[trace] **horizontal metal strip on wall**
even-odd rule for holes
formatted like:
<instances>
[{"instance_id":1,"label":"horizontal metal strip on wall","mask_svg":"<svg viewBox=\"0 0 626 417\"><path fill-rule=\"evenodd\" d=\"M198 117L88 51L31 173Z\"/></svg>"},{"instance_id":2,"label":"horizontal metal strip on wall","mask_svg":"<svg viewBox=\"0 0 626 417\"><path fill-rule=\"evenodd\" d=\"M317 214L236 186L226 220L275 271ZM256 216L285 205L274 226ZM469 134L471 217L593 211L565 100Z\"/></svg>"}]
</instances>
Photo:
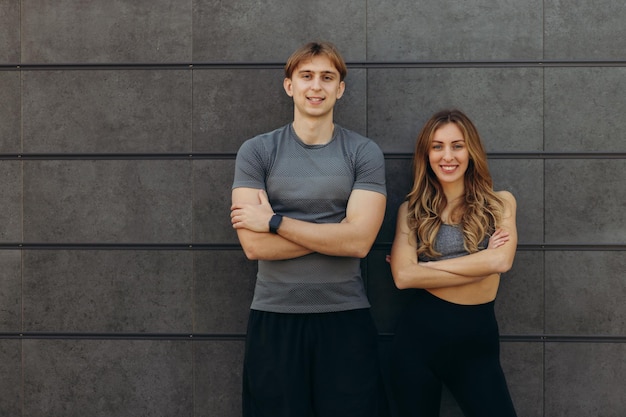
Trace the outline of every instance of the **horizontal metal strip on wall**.
<instances>
[{"instance_id":1,"label":"horizontal metal strip on wall","mask_svg":"<svg viewBox=\"0 0 626 417\"><path fill-rule=\"evenodd\" d=\"M203 251L226 250L242 250L241 246L237 243L227 244L197 243L61 243L5 242L0 244L0 250L186 250ZM578 243L574 244L548 243L528 243L524 244L518 244L517 251L626 251L626 243ZM391 246L391 242L380 242L373 245L372 250L390 250Z\"/></svg>"},{"instance_id":2,"label":"horizontal metal strip on wall","mask_svg":"<svg viewBox=\"0 0 626 417\"><path fill-rule=\"evenodd\" d=\"M48 70L103 70L156 69L161 70L174 69L178 70L185 69L198 69L202 70L209 69L280 69L284 68L284 62L179 62L175 63L8 63L0 64L0 71L25 71ZM540 67L626 67L626 60L505 60L503 61L385 61L380 62L370 61L349 61L345 64L350 68L374 69L399 68L475 68Z\"/></svg>"},{"instance_id":3,"label":"horizontal metal strip on wall","mask_svg":"<svg viewBox=\"0 0 626 417\"><path fill-rule=\"evenodd\" d=\"M0 160L123 160L232 160L236 159L236 153L209 153L182 152L178 153L0 153ZM538 151L534 152L506 152L488 153L488 159L544 159L548 160L555 159L626 159L626 152L551 152ZM385 159L394 160L410 160L414 157L412 153L385 153Z\"/></svg>"},{"instance_id":4,"label":"horizontal metal strip on wall","mask_svg":"<svg viewBox=\"0 0 626 417\"><path fill-rule=\"evenodd\" d=\"M0 250L202 250L206 251L227 250L242 250L240 244L222 244L200 243L0 243Z\"/></svg>"},{"instance_id":5,"label":"horizontal metal strip on wall","mask_svg":"<svg viewBox=\"0 0 626 417\"><path fill-rule=\"evenodd\" d=\"M245 341L246 334L241 333L226 334L222 333L105 333L83 332L0 332L0 339L39 340L151 340L158 341L162 340L177 341ZM527 335L501 335L500 340L504 342L545 343L626 343L626 336L590 335L553 335L529 334ZM379 339L384 340L390 340L394 337L394 333L379 333Z\"/></svg>"},{"instance_id":6,"label":"horizontal metal strip on wall","mask_svg":"<svg viewBox=\"0 0 626 417\"><path fill-rule=\"evenodd\" d=\"M500 335L500 340L506 342L535 342L558 343L626 343L626 336L591 335Z\"/></svg>"},{"instance_id":7,"label":"horizontal metal strip on wall","mask_svg":"<svg viewBox=\"0 0 626 417\"><path fill-rule=\"evenodd\" d=\"M533 152L501 152L487 153L488 159L543 159L547 160L558 159L626 159L626 152L554 152L537 151ZM385 159L413 159L413 153L385 153Z\"/></svg>"},{"instance_id":8,"label":"horizontal metal strip on wall","mask_svg":"<svg viewBox=\"0 0 626 417\"><path fill-rule=\"evenodd\" d=\"M558 243L518 243L517 248L518 251L626 251L626 243L582 243L577 243L570 244ZM378 242L373 245L372 250L390 250L392 243L390 242Z\"/></svg>"},{"instance_id":9,"label":"horizontal metal strip on wall","mask_svg":"<svg viewBox=\"0 0 626 417\"><path fill-rule=\"evenodd\" d=\"M188 160L208 160L227 160L236 158L236 153L199 153L188 152L184 153L4 153L0 154L0 160Z\"/></svg>"},{"instance_id":10,"label":"horizontal metal strip on wall","mask_svg":"<svg viewBox=\"0 0 626 417\"><path fill-rule=\"evenodd\" d=\"M233 340L245 340L246 334L236 334L180 333L103 333L81 332L1 332L0 339L17 339L26 340L38 339L55 340L73 340L77 339L92 340L176 340L180 341L193 340L212 340L216 341Z\"/></svg>"}]
</instances>

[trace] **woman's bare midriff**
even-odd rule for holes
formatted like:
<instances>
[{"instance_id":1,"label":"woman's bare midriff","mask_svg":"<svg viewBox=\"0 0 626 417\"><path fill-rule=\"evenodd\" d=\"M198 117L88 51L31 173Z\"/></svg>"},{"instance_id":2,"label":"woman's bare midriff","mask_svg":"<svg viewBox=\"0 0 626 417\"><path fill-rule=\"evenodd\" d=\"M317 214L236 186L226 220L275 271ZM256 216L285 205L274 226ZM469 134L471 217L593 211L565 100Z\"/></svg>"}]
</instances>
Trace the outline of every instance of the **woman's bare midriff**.
<instances>
[{"instance_id":1,"label":"woman's bare midriff","mask_svg":"<svg viewBox=\"0 0 626 417\"><path fill-rule=\"evenodd\" d=\"M478 282L459 286L440 288L433 288L426 290L437 297L449 302L464 305L473 305L484 304L495 300L500 282L500 274L492 274L492 275Z\"/></svg>"}]
</instances>

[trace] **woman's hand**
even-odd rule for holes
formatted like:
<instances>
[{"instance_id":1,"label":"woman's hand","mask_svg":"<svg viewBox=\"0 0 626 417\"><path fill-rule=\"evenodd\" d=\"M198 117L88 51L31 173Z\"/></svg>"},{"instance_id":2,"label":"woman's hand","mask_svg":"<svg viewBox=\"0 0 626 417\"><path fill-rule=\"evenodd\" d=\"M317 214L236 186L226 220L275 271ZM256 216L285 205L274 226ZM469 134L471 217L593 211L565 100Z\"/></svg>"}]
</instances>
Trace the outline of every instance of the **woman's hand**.
<instances>
[{"instance_id":1,"label":"woman's hand","mask_svg":"<svg viewBox=\"0 0 626 417\"><path fill-rule=\"evenodd\" d=\"M505 231L502 229L497 229L490 238L489 241L487 249L495 249L503 245L507 242L509 241L509 233Z\"/></svg>"}]
</instances>

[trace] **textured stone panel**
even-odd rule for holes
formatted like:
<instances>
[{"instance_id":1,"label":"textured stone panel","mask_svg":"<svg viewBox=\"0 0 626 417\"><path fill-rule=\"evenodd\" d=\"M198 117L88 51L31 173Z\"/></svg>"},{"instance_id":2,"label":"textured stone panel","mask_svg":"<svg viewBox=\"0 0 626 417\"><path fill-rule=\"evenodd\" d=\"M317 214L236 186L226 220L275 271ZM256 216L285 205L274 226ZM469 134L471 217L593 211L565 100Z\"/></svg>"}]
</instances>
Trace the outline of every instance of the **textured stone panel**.
<instances>
[{"instance_id":1,"label":"textured stone panel","mask_svg":"<svg viewBox=\"0 0 626 417\"><path fill-rule=\"evenodd\" d=\"M22 313L21 309L22 305L22 284L21 280L22 274L21 265L22 261L21 256L21 251L15 250L0 250L0 332L19 332L22 328Z\"/></svg>"},{"instance_id":2,"label":"textured stone panel","mask_svg":"<svg viewBox=\"0 0 626 417\"><path fill-rule=\"evenodd\" d=\"M322 0L314 2L286 2L275 0L260 2L236 1L198 0L194 2L193 19L193 61L228 62L284 62L292 52L303 44L315 40L326 40L335 43L346 61L361 61L365 59L365 48L366 0L339 2L329 0Z\"/></svg>"},{"instance_id":3,"label":"textured stone panel","mask_svg":"<svg viewBox=\"0 0 626 417\"><path fill-rule=\"evenodd\" d=\"M32 242L68 242L129 243L174 243L189 242L191 238L192 195L191 166L190 161L118 161L98 160L62 161L24 161L24 240Z\"/></svg>"},{"instance_id":4,"label":"textured stone panel","mask_svg":"<svg viewBox=\"0 0 626 417\"><path fill-rule=\"evenodd\" d=\"M0 64L19 63L20 55L20 0L3 0L0 4ZM1 78L0 79L0 85L4 85ZM0 95L3 93L0 90Z\"/></svg>"},{"instance_id":5,"label":"textured stone panel","mask_svg":"<svg viewBox=\"0 0 626 417\"><path fill-rule=\"evenodd\" d=\"M626 332L626 306L621 295L626 293L626 283L624 279L624 271L626 271L626 251L599 251L589 252L573 251L565 252L546 252L546 332L550 334L579 335L606 335L623 336Z\"/></svg>"},{"instance_id":6,"label":"textured stone panel","mask_svg":"<svg viewBox=\"0 0 626 417\"><path fill-rule=\"evenodd\" d=\"M501 281L496 302L496 312L501 335L508 335L542 334L544 330L544 256L542 252L526 251L518 250L513 267L510 271L501 275Z\"/></svg>"},{"instance_id":7,"label":"textured stone panel","mask_svg":"<svg viewBox=\"0 0 626 417\"><path fill-rule=\"evenodd\" d=\"M545 68L545 146L547 151L558 152L626 152L626 140L624 136L626 129L626 101L623 93L626 89L626 67L592 67L590 68ZM624 52L624 44L620 49Z\"/></svg>"},{"instance_id":8,"label":"textured stone panel","mask_svg":"<svg viewBox=\"0 0 626 417\"><path fill-rule=\"evenodd\" d=\"M397 321L405 307L412 300L413 290L409 289L405 290L398 290L395 286L389 265L385 259L386 255L390 253L390 248L385 250L377 249L371 251L366 260L366 268L363 268L364 273L364 277L366 281L367 293L371 306L371 313L379 333L386 334L391 334L395 333Z\"/></svg>"},{"instance_id":9,"label":"textured stone panel","mask_svg":"<svg viewBox=\"0 0 626 417\"><path fill-rule=\"evenodd\" d=\"M508 387L518 415L522 417L544 417L543 411L544 397L544 348L542 343L508 342L501 342L501 362L507 381Z\"/></svg>"},{"instance_id":10,"label":"textured stone panel","mask_svg":"<svg viewBox=\"0 0 626 417\"><path fill-rule=\"evenodd\" d=\"M500 1L496 4L489 0L476 0L468 2L462 2L451 0L420 2L409 0L400 0L392 4L383 0L369 1L367 3L367 45L368 59L374 61L423 61L533 60L542 58L543 38L542 0L517 1L513 0Z\"/></svg>"},{"instance_id":11,"label":"textured stone panel","mask_svg":"<svg viewBox=\"0 0 626 417\"><path fill-rule=\"evenodd\" d=\"M547 0L543 2L545 19L544 32L544 51L545 59L558 60L624 60L624 39L626 39L626 11L623 2L611 0L600 0L592 2L578 2L572 3L559 0Z\"/></svg>"},{"instance_id":12,"label":"textured stone panel","mask_svg":"<svg viewBox=\"0 0 626 417\"><path fill-rule=\"evenodd\" d=\"M33 71L24 73L23 92L23 130L25 152L73 153L88 152L188 152L191 148L191 118L192 104L190 71L164 70L106 70L78 71Z\"/></svg>"},{"instance_id":13,"label":"textured stone panel","mask_svg":"<svg viewBox=\"0 0 626 417\"><path fill-rule=\"evenodd\" d=\"M194 417L241 417L241 393L244 350L244 340L227 340L223 341L194 341Z\"/></svg>"},{"instance_id":14,"label":"textured stone panel","mask_svg":"<svg viewBox=\"0 0 626 417\"><path fill-rule=\"evenodd\" d=\"M192 345L189 341L125 340L25 340L24 345L24 417L64 416L69 417L126 417L147 416L156 417L193 416L193 362Z\"/></svg>"},{"instance_id":15,"label":"textured stone panel","mask_svg":"<svg viewBox=\"0 0 626 417\"><path fill-rule=\"evenodd\" d=\"M517 207L516 220L518 232L518 240L519 244L528 243L543 243L544 221L544 197L541 191L544 186L544 180L543 161L531 159L489 159L489 165L494 183L494 190L508 190L516 197Z\"/></svg>"},{"instance_id":16,"label":"textured stone panel","mask_svg":"<svg viewBox=\"0 0 626 417\"><path fill-rule=\"evenodd\" d=\"M72 251L26 251L24 252L23 293L23 318L25 331L65 332L188 333L192 332L192 284L193 274L192 253L184 251L108 251L104 250Z\"/></svg>"},{"instance_id":17,"label":"textured stone panel","mask_svg":"<svg viewBox=\"0 0 626 417\"><path fill-rule=\"evenodd\" d=\"M194 161L193 166L194 174L194 194L193 217L194 221L193 232L193 240L197 243L222 243L239 244L236 232L232 227L230 220L231 190L234 173L234 159L218 160L210 160Z\"/></svg>"},{"instance_id":18,"label":"textured stone panel","mask_svg":"<svg viewBox=\"0 0 626 417\"><path fill-rule=\"evenodd\" d=\"M437 111L443 108L455 107L465 112L477 126L488 152L525 152L543 150L542 92L543 78L541 69L515 68L436 68L390 69L368 69L368 135L377 139L385 152L413 152L415 141L423 124Z\"/></svg>"},{"instance_id":19,"label":"textured stone panel","mask_svg":"<svg viewBox=\"0 0 626 417\"><path fill-rule=\"evenodd\" d=\"M247 260L242 251L238 249L230 251L196 251L194 257L194 333L245 334L256 280L257 262Z\"/></svg>"},{"instance_id":20,"label":"textured stone panel","mask_svg":"<svg viewBox=\"0 0 626 417\"><path fill-rule=\"evenodd\" d=\"M622 417L626 408L626 397L623 389L626 378L626 344L622 343L546 343L545 405L545 416L556 417L585 417L589 416Z\"/></svg>"},{"instance_id":21,"label":"textured stone panel","mask_svg":"<svg viewBox=\"0 0 626 417\"><path fill-rule=\"evenodd\" d=\"M363 69L353 68L349 67L347 75L345 79L345 90L344 94L336 103L334 113L334 121L343 127L354 131L364 136L368 136L367 127L367 71ZM371 139L381 145L376 137Z\"/></svg>"},{"instance_id":22,"label":"textured stone panel","mask_svg":"<svg viewBox=\"0 0 626 417\"><path fill-rule=\"evenodd\" d=\"M0 71L0 153L19 153L21 150L20 131L21 105L20 88L20 72L16 71Z\"/></svg>"},{"instance_id":23,"label":"textured stone panel","mask_svg":"<svg viewBox=\"0 0 626 417\"><path fill-rule=\"evenodd\" d=\"M224 70L194 70L193 148L195 152L220 152L235 153L244 141L259 134L271 131L293 121L293 101L285 92L283 86L284 73L282 69L250 69ZM366 90L365 69L350 69L346 78L346 91L335 107L335 121L344 127L366 135Z\"/></svg>"},{"instance_id":24,"label":"textured stone panel","mask_svg":"<svg viewBox=\"0 0 626 417\"><path fill-rule=\"evenodd\" d=\"M585 244L590 243L612 243L621 244L625 243L626 227L626 163L625 159L604 159L570 160L559 159L545 161L545 172L546 242L553 243Z\"/></svg>"},{"instance_id":25,"label":"textured stone panel","mask_svg":"<svg viewBox=\"0 0 626 417\"><path fill-rule=\"evenodd\" d=\"M191 58L191 36L192 30L191 11L191 1L147 0L124 0L112 2L107 0L21 0L21 21L22 63L105 63L188 62Z\"/></svg>"},{"instance_id":26,"label":"textured stone panel","mask_svg":"<svg viewBox=\"0 0 626 417\"><path fill-rule=\"evenodd\" d=\"M22 238L22 182L21 163L9 160L0 161L0 242L19 242Z\"/></svg>"},{"instance_id":27,"label":"textured stone panel","mask_svg":"<svg viewBox=\"0 0 626 417\"><path fill-rule=\"evenodd\" d=\"M22 404L21 379L21 342L18 340L0 339L0 375L3 375L0 379L0 415L5 416L22 416L21 409Z\"/></svg>"},{"instance_id":28,"label":"textured stone panel","mask_svg":"<svg viewBox=\"0 0 626 417\"><path fill-rule=\"evenodd\" d=\"M413 184L412 163L411 155L403 155L397 158L387 157L385 161L387 196L387 203L385 215L376 243L391 245L395 235L398 208L403 203Z\"/></svg>"},{"instance_id":29,"label":"textured stone panel","mask_svg":"<svg viewBox=\"0 0 626 417\"><path fill-rule=\"evenodd\" d=\"M278 69L265 69L247 70L239 69L237 70L194 70L193 93L194 108L193 113L193 148L195 152L236 152L241 144L247 139L264 132L273 130L293 120L293 107L291 98L287 96L283 88L283 71Z\"/></svg>"}]
</instances>

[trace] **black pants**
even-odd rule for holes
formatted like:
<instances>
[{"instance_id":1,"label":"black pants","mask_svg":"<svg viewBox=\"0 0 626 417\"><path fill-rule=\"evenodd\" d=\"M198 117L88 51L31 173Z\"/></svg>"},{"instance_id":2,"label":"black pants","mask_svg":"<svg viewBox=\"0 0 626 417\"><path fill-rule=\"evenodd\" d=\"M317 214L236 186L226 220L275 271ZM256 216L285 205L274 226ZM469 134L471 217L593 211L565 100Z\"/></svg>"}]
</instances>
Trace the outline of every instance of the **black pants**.
<instances>
[{"instance_id":1,"label":"black pants","mask_svg":"<svg viewBox=\"0 0 626 417\"><path fill-rule=\"evenodd\" d=\"M368 309L361 309L331 313L301 314L286 314L255 311L250 312L244 364L243 387L243 417L378 417L378 405L381 379L378 361L377 333Z\"/></svg>"},{"instance_id":2,"label":"black pants","mask_svg":"<svg viewBox=\"0 0 626 417\"><path fill-rule=\"evenodd\" d=\"M393 345L391 385L399 417L439 417L442 385L446 385L467 417L512 417L516 416L499 359L499 333L494 311L494 302L478 305L459 305L442 300L424 290L417 290L415 299L400 318Z\"/></svg>"}]
</instances>

